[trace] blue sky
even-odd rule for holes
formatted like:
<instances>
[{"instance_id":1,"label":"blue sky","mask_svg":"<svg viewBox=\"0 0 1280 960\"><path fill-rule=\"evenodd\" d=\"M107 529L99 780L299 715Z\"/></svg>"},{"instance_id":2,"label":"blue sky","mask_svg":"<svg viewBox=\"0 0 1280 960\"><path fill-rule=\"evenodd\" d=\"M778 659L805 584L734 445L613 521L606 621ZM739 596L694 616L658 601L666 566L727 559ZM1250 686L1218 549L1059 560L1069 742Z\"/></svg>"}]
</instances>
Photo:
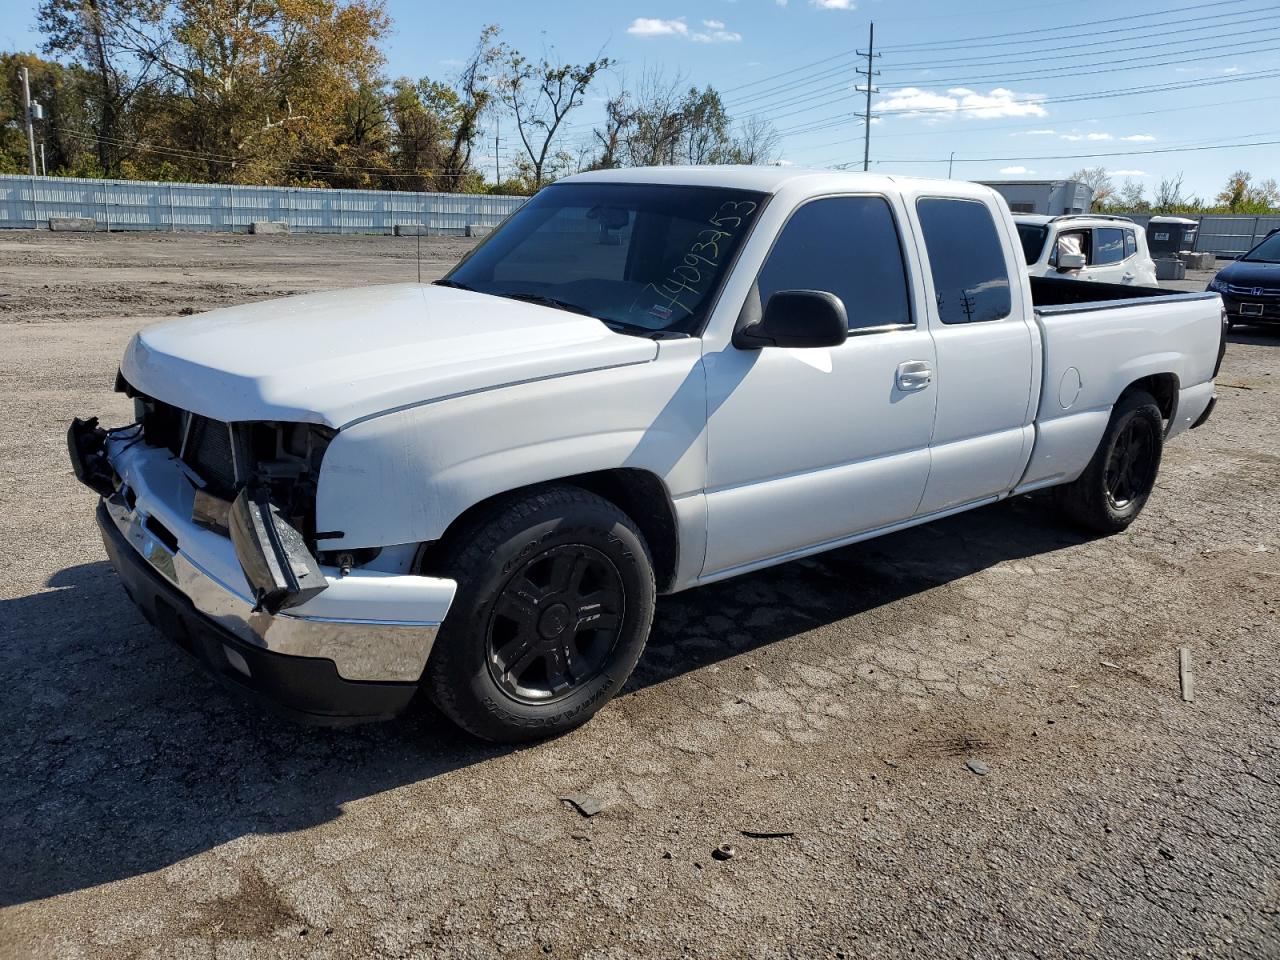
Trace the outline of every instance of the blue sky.
<instances>
[{"instance_id":1,"label":"blue sky","mask_svg":"<svg viewBox=\"0 0 1280 960\"><path fill-rule=\"evenodd\" d=\"M862 161L862 126L848 115L861 111L863 100L853 90L856 49L865 49L868 22L875 20L880 93L873 97L872 157L875 170L945 177L949 155L955 150L955 176L972 179L1062 177L1081 166L1105 165L1119 182L1130 176L1151 188L1160 177L1183 172L1189 191L1211 198L1233 169L1244 167L1260 178L1280 175L1280 146L1185 149L1280 139L1280 7L1275 0L1132 0L1081 0L1060 4L981 0L963 4L938 0L585 0L574 3L509 0L456 4L387 0L395 31L385 46L389 75L449 77L487 22L501 24L505 40L530 54L546 47L575 62L604 53L620 62L572 119L568 144L588 141L605 95L649 67L721 89L732 116L761 113L781 132L784 161L810 167ZM37 46L30 5L27 15L0 28L0 41L8 48ZM491 138L476 157L488 171L493 167ZM503 130L503 163L516 147ZM1133 89L1154 86L1175 87L1143 93Z\"/></svg>"}]
</instances>

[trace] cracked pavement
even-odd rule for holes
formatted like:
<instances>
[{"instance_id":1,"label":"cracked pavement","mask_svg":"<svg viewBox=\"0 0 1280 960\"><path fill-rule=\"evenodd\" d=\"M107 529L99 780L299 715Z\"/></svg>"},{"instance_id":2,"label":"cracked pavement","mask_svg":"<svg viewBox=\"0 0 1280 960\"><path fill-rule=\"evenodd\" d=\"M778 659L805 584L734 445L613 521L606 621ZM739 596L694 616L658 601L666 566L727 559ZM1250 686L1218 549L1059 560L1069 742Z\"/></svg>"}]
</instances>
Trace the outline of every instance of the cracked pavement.
<instances>
[{"instance_id":1,"label":"cracked pavement","mask_svg":"<svg viewBox=\"0 0 1280 960\"><path fill-rule=\"evenodd\" d=\"M0 588L0 797L0 957L765 957L1280 957L1280 557L1280 338L1242 329L1231 337L1213 419L1169 445L1157 493L1127 534L1094 540L1061 525L1044 497L1018 500L662 600L650 644L629 687L585 728L557 740L516 749L480 745L455 732L426 705L394 723L343 730L301 729L225 694L143 621L111 573L92 521L93 496L72 480L62 438L74 414L125 422L130 410L109 389L126 338L142 324L176 312L318 288L412 278L414 241L367 237L83 236L0 233L0 528L9 574ZM468 242L424 239L424 277L438 276ZM1180 700L1177 653L1192 648L1196 702ZM581 791L601 799L604 811L587 819L560 798ZM725 842L737 849L729 861L710 855Z\"/></svg>"}]
</instances>

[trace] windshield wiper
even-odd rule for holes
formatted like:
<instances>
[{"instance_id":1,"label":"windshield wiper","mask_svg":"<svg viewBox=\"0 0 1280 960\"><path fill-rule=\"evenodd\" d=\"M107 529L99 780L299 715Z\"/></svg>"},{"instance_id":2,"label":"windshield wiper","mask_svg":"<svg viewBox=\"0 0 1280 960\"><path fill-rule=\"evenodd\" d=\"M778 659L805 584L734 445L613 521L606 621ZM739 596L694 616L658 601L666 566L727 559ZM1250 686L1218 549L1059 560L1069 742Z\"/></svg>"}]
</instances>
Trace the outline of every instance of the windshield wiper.
<instances>
[{"instance_id":1,"label":"windshield wiper","mask_svg":"<svg viewBox=\"0 0 1280 960\"><path fill-rule=\"evenodd\" d=\"M594 316L590 311L579 305L538 293L528 292L516 292L512 293L499 293L498 296L555 308L586 316Z\"/></svg>"},{"instance_id":2,"label":"windshield wiper","mask_svg":"<svg viewBox=\"0 0 1280 960\"><path fill-rule=\"evenodd\" d=\"M475 292L473 288L461 282L449 279L441 279L433 281L433 285L438 285L444 287L458 289L466 291Z\"/></svg>"}]
</instances>

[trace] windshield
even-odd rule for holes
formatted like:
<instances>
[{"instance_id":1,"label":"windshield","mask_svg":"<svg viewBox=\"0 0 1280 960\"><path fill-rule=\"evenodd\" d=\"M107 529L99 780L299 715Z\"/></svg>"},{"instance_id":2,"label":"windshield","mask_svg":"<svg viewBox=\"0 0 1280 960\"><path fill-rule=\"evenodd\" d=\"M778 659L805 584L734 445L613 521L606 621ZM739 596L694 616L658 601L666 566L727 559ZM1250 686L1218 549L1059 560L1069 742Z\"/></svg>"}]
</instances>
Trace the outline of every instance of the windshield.
<instances>
[{"instance_id":1,"label":"windshield","mask_svg":"<svg viewBox=\"0 0 1280 960\"><path fill-rule=\"evenodd\" d=\"M1026 264L1033 265L1039 261L1048 232L1047 227L1035 224L1017 223L1017 228L1022 245Z\"/></svg>"},{"instance_id":2,"label":"windshield","mask_svg":"<svg viewBox=\"0 0 1280 960\"><path fill-rule=\"evenodd\" d=\"M1280 233L1274 233L1243 257L1242 260L1249 262L1280 263Z\"/></svg>"},{"instance_id":3,"label":"windshield","mask_svg":"<svg viewBox=\"0 0 1280 960\"><path fill-rule=\"evenodd\" d=\"M766 194L710 187L600 183L552 185L538 193L440 282L445 284L589 314L627 332L698 332L736 253L764 203Z\"/></svg>"}]
</instances>

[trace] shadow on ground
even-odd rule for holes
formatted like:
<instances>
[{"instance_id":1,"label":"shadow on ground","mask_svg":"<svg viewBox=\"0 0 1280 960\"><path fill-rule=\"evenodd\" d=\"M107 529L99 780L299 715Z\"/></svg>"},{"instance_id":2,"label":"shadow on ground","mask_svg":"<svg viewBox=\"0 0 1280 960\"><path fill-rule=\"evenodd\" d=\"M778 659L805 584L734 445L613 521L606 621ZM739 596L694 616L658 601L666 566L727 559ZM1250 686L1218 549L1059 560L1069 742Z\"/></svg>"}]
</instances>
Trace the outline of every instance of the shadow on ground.
<instances>
[{"instance_id":1,"label":"shadow on ground","mask_svg":"<svg viewBox=\"0 0 1280 960\"><path fill-rule=\"evenodd\" d=\"M49 582L51 590L0 603L0 680L5 687L0 795L9 798L0 821L5 842L0 850L0 904L12 905L151 872L245 835L299 830L338 817L344 803L501 756L513 749L482 745L457 733L426 704L389 723L343 730L296 727L226 693L140 618L105 561L64 569ZM1081 542L1039 501L1017 500L662 600L649 647L624 695L701 667L935 587L1005 560L1040 554ZM770 606L775 617L767 628L740 627L744 606Z\"/></svg>"}]
</instances>

